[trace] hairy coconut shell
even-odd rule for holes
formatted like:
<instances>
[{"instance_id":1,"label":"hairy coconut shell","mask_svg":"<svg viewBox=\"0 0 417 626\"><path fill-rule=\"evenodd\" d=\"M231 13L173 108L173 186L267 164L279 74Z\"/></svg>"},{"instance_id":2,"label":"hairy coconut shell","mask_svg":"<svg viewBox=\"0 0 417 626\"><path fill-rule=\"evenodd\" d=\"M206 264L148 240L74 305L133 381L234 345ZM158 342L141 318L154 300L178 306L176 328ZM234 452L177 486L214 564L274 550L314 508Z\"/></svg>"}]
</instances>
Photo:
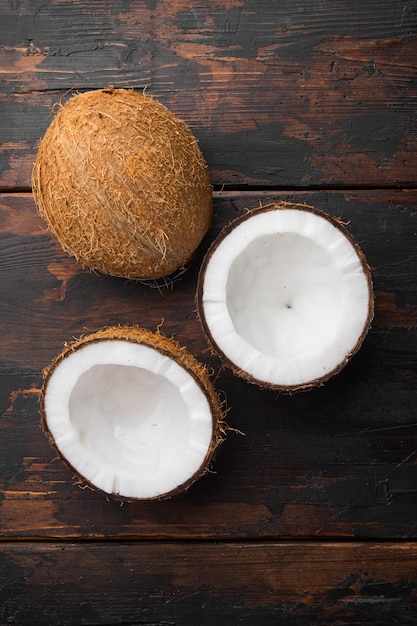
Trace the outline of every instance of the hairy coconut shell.
<instances>
[{"instance_id":1,"label":"hairy coconut shell","mask_svg":"<svg viewBox=\"0 0 417 626\"><path fill-rule=\"evenodd\" d=\"M247 382L254 384L261 388L273 390L283 393L291 394L297 392L310 390L322 385L342 370L345 366L359 350L371 326L374 315L374 294L371 270L362 250L344 224L340 219L335 218L321 210L309 205L282 201L277 203L262 206L246 212L226 225L218 236L213 242L206 253L200 268L195 298L198 318L204 332L207 342L213 353L219 357L224 365L228 367L233 373ZM214 338L207 320L204 308L204 285L207 268L215 251L235 228L252 217L265 212L281 210L289 209L308 212L318 216L326 220L343 234L354 249L361 266L368 290L368 302L367 317L364 321L362 333L358 337L350 352L330 371L315 379L301 384L291 385L277 384L258 378L240 367L223 352L222 348ZM275 270L279 273L279 267Z\"/></svg>"},{"instance_id":2,"label":"hairy coconut shell","mask_svg":"<svg viewBox=\"0 0 417 626\"><path fill-rule=\"evenodd\" d=\"M106 494L122 500L162 500L170 498L186 491L192 484L209 471L216 452L224 437L226 427L224 419L226 412L223 402L215 389L205 366L198 361L192 354L173 339L166 336L159 331L155 332L136 326L114 326L104 328L66 344L62 351L43 372L43 384L40 397L41 426L49 442L65 464L75 475L79 484L84 485L94 490L102 491L74 468L62 452L56 442L48 424L48 417L45 405L49 382L57 367L74 352L94 343L105 341L123 341L139 344L153 349L174 361L191 375L206 397L210 409L212 420L212 433L210 445L203 461L195 473L187 480L172 490L152 498L126 497L119 493Z\"/></svg>"},{"instance_id":3,"label":"hairy coconut shell","mask_svg":"<svg viewBox=\"0 0 417 626\"><path fill-rule=\"evenodd\" d=\"M113 275L136 279L152 279L169 275L188 263L212 222L212 191L205 161L195 139L188 126L163 105L147 95L130 90L108 88L75 95L60 107L40 143L32 175L33 192L39 212L66 251L74 255L82 265Z\"/></svg>"}]
</instances>

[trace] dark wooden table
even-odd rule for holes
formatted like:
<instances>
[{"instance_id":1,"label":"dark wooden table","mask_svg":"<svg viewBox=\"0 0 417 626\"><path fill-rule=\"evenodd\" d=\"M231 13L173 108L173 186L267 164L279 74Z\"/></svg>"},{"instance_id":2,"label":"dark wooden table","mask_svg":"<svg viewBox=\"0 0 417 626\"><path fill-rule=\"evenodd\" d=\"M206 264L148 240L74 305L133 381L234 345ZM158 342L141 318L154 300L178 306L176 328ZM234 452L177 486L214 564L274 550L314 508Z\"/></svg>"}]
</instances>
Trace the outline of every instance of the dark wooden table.
<instances>
[{"instance_id":1,"label":"dark wooden table","mask_svg":"<svg viewBox=\"0 0 417 626\"><path fill-rule=\"evenodd\" d=\"M416 0L293 0L129 1L0 0L0 375L0 549L0 625L149 625L168 626L364 624L416 624L417 616L417 16ZM207 160L214 191L215 221L188 272L177 283L158 288L87 272L61 250L36 213L29 182L38 142L52 118L51 106L70 93L108 86L145 89L190 125ZM233 377L209 351L195 314L194 294L200 260L221 227L246 209L280 199L308 202L346 221L372 267L376 298L376 320L361 350L338 376L315 391L288 397L260 390ZM227 397L231 430L218 455L213 470L184 495L172 501L122 505L78 486L48 444L40 428L38 401L43 369L72 337L115 323L137 323L154 331L159 325L215 371L216 385Z\"/></svg>"}]
</instances>

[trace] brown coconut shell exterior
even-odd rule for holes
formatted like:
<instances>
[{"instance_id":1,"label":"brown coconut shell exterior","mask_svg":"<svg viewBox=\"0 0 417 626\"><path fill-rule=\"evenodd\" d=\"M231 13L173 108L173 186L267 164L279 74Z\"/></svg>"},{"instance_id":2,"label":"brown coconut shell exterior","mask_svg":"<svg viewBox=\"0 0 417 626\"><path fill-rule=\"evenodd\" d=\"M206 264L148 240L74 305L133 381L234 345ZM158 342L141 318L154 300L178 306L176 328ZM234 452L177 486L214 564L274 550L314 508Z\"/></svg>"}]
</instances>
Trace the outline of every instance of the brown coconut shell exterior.
<instances>
[{"instance_id":1,"label":"brown coconut shell exterior","mask_svg":"<svg viewBox=\"0 0 417 626\"><path fill-rule=\"evenodd\" d=\"M122 340L147 346L174 360L192 376L207 398L210 407L212 418L212 434L211 443L204 459L197 471L185 482L168 492L152 498L127 498L122 495L104 493L122 501L155 500L165 500L180 495L189 489L191 485L209 471L218 448L224 438L227 428L224 420L226 412L224 404L212 383L206 367L197 360L192 354L173 339L166 336L159 331L155 332L136 326L113 326L104 328L66 344L62 351L43 372L43 383L40 395L41 426L49 442L63 462L73 473L78 484L83 487L88 487L94 491L102 491L83 476L71 465L59 449L49 428L45 407L45 399L49 380L56 368L66 358L72 353L90 344L102 341Z\"/></svg>"},{"instance_id":2,"label":"brown coconut shell exterior","mask_svg":"<svg viewBox=\"0 0 417 626\"><path fill-rule=\"evenodd\" d=\"M288 394L311 390L320 386L339 373L357 352L361 346L371 326L374 315L374 292L371 271L364 254L352 235L341 220L331 216L325 212L310 205L282 201L282 202L265 205L247 212L226 225L218 236L212 243L204 257L199 274L196 293L197 316L201 324L208 343L214 355L218 356L221 360L233 373L247 382L256 385L261 388ZM243 222L260 213L267 211L285 210L287 209L307 211L315 214L325 219L342 232L352 245L361 263L368 286L369 299L368 303L368 315L362 332L351 352L332 370L321 377L314 380L308 381L304 384L291 386L276 384L261 380L242 370L225 355L221 348L213 339L204 313L203 296L205 274L212 255L227 235L236 227Z\"/></svg>"},{"instance_id":3,"label":"brown coconut shell exterior","mask_svg":"<svg viewBox=\"0 0 417 626\"><path fill-rule=\"evenodd\" d=\"M84 266L109 274L134 279L152 279L168 276L188 263L212 222L212 192L205 160L189 127L163 105L149 96L132 90L109 88L78 94L70 98L58 111L40 143L32 173L32 187L38 210L61 245Z\"/></svg>"}]
</instances>

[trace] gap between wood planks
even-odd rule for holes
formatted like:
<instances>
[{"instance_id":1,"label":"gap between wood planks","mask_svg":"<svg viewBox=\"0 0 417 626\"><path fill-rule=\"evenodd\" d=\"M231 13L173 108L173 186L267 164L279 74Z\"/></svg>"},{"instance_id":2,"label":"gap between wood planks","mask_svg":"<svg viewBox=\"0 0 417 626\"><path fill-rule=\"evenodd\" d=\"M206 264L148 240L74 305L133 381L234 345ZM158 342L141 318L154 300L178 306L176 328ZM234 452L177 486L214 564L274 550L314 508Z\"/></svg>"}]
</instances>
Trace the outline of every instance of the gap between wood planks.
<instances>
[{"instance_id":1,"label":"gap between wood planks","mask_svg":"<svg viewBox=\"0 0 417 626\"><path fill-rule=\"evenodd\" d=\"M226 194L251 195L261 195L265 193L298 193L302 194L314 192L322 192L327 193L344 191L353 192L357 191L384 192L404 192L417 190L417 183L404 185L380 185L370 186L365 184L352 186L350 185L310 185L305 187L296 185L292 186L286 185L263 185L257 186L241 184L234 185L214 183L212 186L214 197L221 197ZM27 193L32 193L32 188L29 186L0 186L0 194Z\"/></svg>"},{"instance_id":2,"label":"gap between wood planks","mask_svg":"<svg viewBox=\"0 0 417 626\"><path fill-rule=\"evenodd\" d=\"M76 537L72 536L64 537L48 537L32 535L27 537L11 536L0 536L0 546L13 543L20 544L41 543L59 545L71 544L75 545L90 544L158 544L175 545L182 544L193 545L215 544L234 545L297 545L301 544L310 545L328 544L353 545L361 545L365 544L370 546L385 545L417 545L417 537L367 537L322 535L318 536L310 535L285 537L287 536L274 535L258 537L241 537L237 536L229 537L169 537L165 536L141 537L126 534L115 536L100 536Z\"/></svg>"}]
</instances>

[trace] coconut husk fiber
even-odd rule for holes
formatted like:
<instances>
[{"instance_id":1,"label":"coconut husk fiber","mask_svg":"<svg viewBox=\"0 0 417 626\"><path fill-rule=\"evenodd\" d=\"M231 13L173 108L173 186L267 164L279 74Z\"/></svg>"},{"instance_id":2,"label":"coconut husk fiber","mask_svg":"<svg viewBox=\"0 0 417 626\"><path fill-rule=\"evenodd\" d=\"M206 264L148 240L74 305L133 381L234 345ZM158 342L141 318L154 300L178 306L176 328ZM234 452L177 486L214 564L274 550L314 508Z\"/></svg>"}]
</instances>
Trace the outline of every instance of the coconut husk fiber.
<instances>
[{"instance_id":1,"label":"coconut husk fiber","mask_svg":"<svg viewBox=\"0 0 417 626\"><path fill-rule=\"evenodd\" d=\"M149 279L167 276L187 264L210 226L212 219L212 191L205 162L196 140L188 126L163 105L149 96L132 90L108 88L75 95L62 106L58 105L58 111L40 143L33 171L32 181L33 191L38 210L64 249L71 254L84 266L113 275L136 279Z\"/></svg>"}]
</instances>

